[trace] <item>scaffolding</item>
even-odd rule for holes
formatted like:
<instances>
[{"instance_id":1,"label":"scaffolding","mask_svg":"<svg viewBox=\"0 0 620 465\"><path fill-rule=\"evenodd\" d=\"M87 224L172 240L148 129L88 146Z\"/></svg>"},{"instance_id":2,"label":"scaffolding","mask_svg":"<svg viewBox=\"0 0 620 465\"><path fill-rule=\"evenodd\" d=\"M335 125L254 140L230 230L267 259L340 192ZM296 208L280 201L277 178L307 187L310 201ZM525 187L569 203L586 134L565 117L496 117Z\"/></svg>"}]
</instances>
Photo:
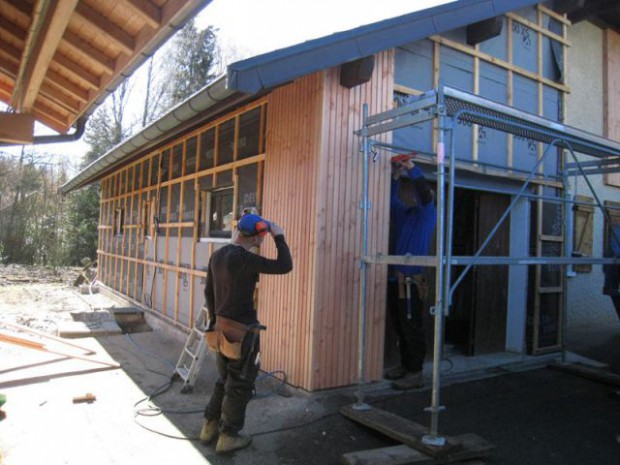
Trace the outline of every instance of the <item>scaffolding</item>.
<instances>
[{"instance_id":1,"label":"scaffolding","mask_svg":"<svg viewBox=\"0 0 620 465\"><path fill-rule=\"evenodd\" d=\"M438 433L439 413L444 409L440 404L440 368L444 319L448 313L453 293L468 271L475 265L554 265L565 266L581 264L619 264L620 260L608 257L573 257L572 230L572 217L564 210L562 222L564 245L561 256L480 256L488 243L521 198L536 198L557 202L565 207L577 203L571 193L569 178L583 176L597 206L602 211L606 224L610 224L609 208L603 205L588 176L620 171L620 144L596 135L446 86L442 86L413 98L406 105L375 115L368 115L368 105L363 106L363 127L355 133L362 138L363 165L362 222L359 346L359 379L356 409L366 409L362 387L365 370L365 353L367 274L369 265L414 265L435 268L435 302L430 311L434 318L434 338L431 406L427 409L431 415L429 434L422 439L432 446L443 446L446 440ZM436 119L436 152L429 155L429 160L437 165L437 235L435 256L425 256L368 254L368 214L371 202L369 195L369 168L371 160L381 150L403 153L412 152L415 148L397 146L374 140L374 136ZM456 123L474 124L546 144L545 149L529 172L521 176L522 185L513 196L512 201L473 256L452 256L453 218L456 172L463 161L455 158L455 143ZM555 180L561 187L562 197L545 197L541 191L534 195L528 191L528 186L550 181L541 168L543 163L553 152L559 157L559 173ZM451 282L451 266L466 265L456 281ZM563 362L565 357L565 320L559 329ZM563 320L567 318L566 299L561 302ZM575 153L593 156L591 161L580 160ZM562 267L563 288L567 289L566 282L567 274ZM472 160L478 169L485 164ZM610 229L613 239L618 241L614 231ZM504 171L516 171L512 168L503 167Z\"/></svg>"}]
</instances>

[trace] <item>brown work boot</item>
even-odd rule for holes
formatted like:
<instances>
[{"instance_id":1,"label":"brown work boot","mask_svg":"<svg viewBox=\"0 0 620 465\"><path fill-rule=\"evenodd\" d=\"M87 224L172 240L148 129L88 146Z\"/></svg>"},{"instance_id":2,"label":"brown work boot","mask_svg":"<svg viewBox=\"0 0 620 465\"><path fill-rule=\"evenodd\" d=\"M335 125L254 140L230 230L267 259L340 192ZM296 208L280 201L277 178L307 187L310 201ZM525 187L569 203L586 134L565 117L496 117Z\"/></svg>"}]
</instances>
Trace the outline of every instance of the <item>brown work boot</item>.
<instances>
[{"instance_id":1,"label":"brown work boot","mask_svg":"<svg viewBox=\"0 0 620 465\"><path fill-rule=\"evenodd\" d=\"M392 385L395 390L406 390L423 387L423 375L422 371L420 371L415 373L409 372L401 379L394 382Z\"/></svg>"},{"instance_id":2,"label":"brown work boot","mask_svg":"<svg viewBox=\"0 0 620 465\"><path fill-rule=\"evenodd\" d=\"M216 445L216 453L221 454L230 452L242 449L250 445L252 441L252 437L245 435L235 435L221 434Z\"/></svg>"},{"instance_id":3,"label":"brown work boot","mask_svg":"<svg viewBox=\"0 0 620 465\"><path fill-rule=\"evenodd\" d=\"M403 378L406 374L407 370L404 366L400 365L389 369L386 371L384 377L389 380L395 380Z\"/></svg>"},{"instance_id":4,"label":"brown work boot","mask_svg":"<svg viewBox=\"0 0 620 465\"><path fill-rule=\"evenodd\" d=\"M219 422L216 420L209 420L205 419L201 430L199 438L200 442L204 444L208 444L212 442L217 436L219 432Z\"/></svg>"}]
</instances>

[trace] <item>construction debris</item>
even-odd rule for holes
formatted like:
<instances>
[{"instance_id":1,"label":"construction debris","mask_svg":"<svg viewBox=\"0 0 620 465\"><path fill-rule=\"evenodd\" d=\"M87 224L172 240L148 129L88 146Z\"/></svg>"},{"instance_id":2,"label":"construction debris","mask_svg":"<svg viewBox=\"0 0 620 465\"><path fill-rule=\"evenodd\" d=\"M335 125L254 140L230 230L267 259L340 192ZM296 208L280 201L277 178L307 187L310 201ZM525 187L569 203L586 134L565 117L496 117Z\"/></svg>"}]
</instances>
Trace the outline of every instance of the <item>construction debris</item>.
<instances>
[{"instance_id":1,"label":"construction debris","mask_svg":"<svg viewBox=\"0 0 620 465\"><path fill-rule=\"evenodd\" d=\"M79 396L74 397L72 401L73 401L74 404L79 403L92 403L96 400L96 396L94 394L90 393L86 393L85 395Z\"/></svg>"}]
</instances>

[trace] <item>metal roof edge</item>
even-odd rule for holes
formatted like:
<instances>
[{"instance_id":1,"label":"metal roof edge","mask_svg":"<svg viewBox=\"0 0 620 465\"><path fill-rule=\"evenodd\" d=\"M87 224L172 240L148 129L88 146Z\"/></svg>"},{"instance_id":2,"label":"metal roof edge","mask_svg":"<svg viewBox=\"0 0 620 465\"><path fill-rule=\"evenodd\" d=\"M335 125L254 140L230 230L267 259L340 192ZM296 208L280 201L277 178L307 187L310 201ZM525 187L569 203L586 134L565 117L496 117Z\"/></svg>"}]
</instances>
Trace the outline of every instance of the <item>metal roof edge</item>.
<instances>
[{"instance_id":1,"label":"metal roof edge","mask_svg":"<svg viewBox=\"0 0 620 465\"><path fill-rule=\"evenodd\" d=\"M302 43L233 63L227 69L229 87L241 92L254 93L272 88L307 74L371 55L388 49L473 23L541 2L534 0L459 0L351 29Z\"/></svg>"},{"instance_id":2,"label":"metal roof edge","mask_svg":"<svg viewBox=\"0 0 620 465\"><path fill-rule=\"evenodd\" d=\"M118 163L130 154L156 140L175 127L187 121L216 104L235 94L237 92L226 87L226 76L220 76L219 78L198 92L176 106L163 116L155 121L138 133L125 140L91 163L75 176L59 188L60 193L66 194L87 184L103 171Z\"/></svg>"}]
</instances>

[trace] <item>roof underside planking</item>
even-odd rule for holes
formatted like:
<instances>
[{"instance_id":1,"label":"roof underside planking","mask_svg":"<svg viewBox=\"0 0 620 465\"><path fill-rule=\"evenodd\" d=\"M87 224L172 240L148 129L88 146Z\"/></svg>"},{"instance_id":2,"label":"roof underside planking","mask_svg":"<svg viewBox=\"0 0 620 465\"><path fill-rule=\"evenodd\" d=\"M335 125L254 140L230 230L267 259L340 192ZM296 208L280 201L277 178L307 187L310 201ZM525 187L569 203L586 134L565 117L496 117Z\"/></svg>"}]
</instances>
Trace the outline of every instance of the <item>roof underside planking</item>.
<instances>
[{"instance_id":1,"label":"roof underside planking","mask_svg":"<svg viewBox=\"0 0 620 465\"><path fill-rule=\"evenodd\" d=\"M0 0L0 100L10 107L10 112L0 113L0 142L17 143L32 143L35 120L61 134L66 134L81 118L86 117L126 78L138 68L158 48L211 0Z\"/></svg>"}]
</instances>

